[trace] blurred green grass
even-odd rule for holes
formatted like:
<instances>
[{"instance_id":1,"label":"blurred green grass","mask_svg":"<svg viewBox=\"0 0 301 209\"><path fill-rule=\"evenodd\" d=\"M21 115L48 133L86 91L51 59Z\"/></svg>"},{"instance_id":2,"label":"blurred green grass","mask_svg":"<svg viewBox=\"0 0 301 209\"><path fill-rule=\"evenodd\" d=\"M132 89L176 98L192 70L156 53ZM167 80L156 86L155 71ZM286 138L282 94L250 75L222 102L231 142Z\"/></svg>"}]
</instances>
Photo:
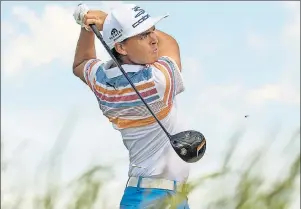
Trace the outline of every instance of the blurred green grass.
<instances>
[{"instance_id":1,"label":"blurred green grass","mask_svg":"<svg viewBox=\"0 0 301 209\"><path fill-rule=\"evenodd\" d=\"M244 160L246 167L237 170L231 166L231 160L236 149L239 140L243 133L237 131L229 141L229 147L224 157L224 161L219 170L190 180L188 190L188 196L204 185L221 181L226 181L227 176L238 176L238 182L229 182L231 188L234 192L227 192L221 196L215 195L216 188L212 188L208 193L215 197L213 200L208 201L203 209L291 209L292 202L296 201L295 193L300 191L300 182L297 182L300 177L300 151L288 164L289 169L282 171L282 178L277 178L276 181L268 186L264 183L268 180L264 178L260 169L256 169L256 165L260 163L260 160L269 148L269 144L264 145L255 153L246 155ZM67 199L63 208L70 209L112 209L105 206L105 202L101 202L99 198L101 195L103 185L108 182L107 176L112 175L111 168L100 165L93 166L83 173L77 178L73 180L66 185L62 185L59 180L60 170L60 156L67 144L75 124L76 118L70 117L64 124L53 148L52 152L49 156L49 163L47 169L47 174L44 179L45 185L43 193L36 194L29 200L21 193L1 193L1 209L29 209L25 205L31 202L33 209L57 209L62 196L67 193L69 194ZM285 149L291 146L295 149L295 144L296 140L300 140L300 128L294 132ZM1 156L1 174L4 173L9 163L4 161ZM167 199L163 202L172 201L174 205L181 201L181 197L176 197L171 200ZM9 195L14 200L8 203L2 200L5 195ZM3 152L4 146L3 137L1 137L1 153ZM120 200L116 200L117 205ZM115 194L111 190L110 193Z\"/></svg>"}]
</instances>

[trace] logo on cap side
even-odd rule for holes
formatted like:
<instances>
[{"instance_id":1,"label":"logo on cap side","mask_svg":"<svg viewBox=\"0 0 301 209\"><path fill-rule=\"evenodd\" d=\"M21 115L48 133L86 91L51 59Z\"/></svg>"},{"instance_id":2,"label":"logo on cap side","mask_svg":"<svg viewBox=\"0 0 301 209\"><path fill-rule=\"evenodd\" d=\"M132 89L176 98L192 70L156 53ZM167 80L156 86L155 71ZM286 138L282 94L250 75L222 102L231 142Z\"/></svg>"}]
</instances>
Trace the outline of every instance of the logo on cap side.
<instances>
[{"instance_id":1,"label":"logo on cap side","mask_svg":"<svg viewBox=\"0 0 301 209\"><path fill-rule=\"evenodd\" d=\"M151 16L148 14L146 14L143 16L137 21L133 24L132 25L133 28L135 28ZM135 18L137 18L147 12L144 11L146 10L141 9L139 6L135 6L135 7L131 9L133 10L138 13L135 16Z\"/></svg>"},{"instance_id":2,"label":"logo on cap side","mask_svg":"<svg viewBox=\"0 0 301 209\"><path fill-rule=\"evenodd\" d=\"M115 28L114 27L111 31L111 37L110 35L109 39L115 41L122 36L122 29L118 30Z\"/></svg>"}]
</instances>

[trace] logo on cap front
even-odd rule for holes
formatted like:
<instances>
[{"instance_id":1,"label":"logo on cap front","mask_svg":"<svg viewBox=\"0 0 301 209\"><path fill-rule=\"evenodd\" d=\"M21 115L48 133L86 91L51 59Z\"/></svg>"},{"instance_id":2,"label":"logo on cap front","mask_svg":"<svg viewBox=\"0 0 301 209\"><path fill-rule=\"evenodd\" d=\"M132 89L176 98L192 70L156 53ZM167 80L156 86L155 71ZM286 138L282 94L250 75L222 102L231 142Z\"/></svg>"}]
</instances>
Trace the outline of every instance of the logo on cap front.
<instances>
[{"instance_id":1,"label":"logo on cap front","mask_svg":"<svg viewBox=\"0 0 301 209\"><path fill-rule=\"evenodd\" d=\"M109 39L115 41L122 36L122 29L118 30L115 28L114 27L111 31L111 37L110 35Z\"/></svg>"},{"instance_id":2,"label":"logo on cap front","mask_svg":"<svg viewBox=\"0 0 301 209\"><path fill-rule=\"evenodd\" d=\"M135 28L140 24L150 17L150 16L151 15L147 14L144 13L146 13L145 10L144 10L138 6L135 6L135 7L131 9L135 12L136 12L135 19L142 15L142 17L133 24L132 25L133 28ZM145 14L145 15L144 15L143 14Z\"/></svg>"}]
</instances>

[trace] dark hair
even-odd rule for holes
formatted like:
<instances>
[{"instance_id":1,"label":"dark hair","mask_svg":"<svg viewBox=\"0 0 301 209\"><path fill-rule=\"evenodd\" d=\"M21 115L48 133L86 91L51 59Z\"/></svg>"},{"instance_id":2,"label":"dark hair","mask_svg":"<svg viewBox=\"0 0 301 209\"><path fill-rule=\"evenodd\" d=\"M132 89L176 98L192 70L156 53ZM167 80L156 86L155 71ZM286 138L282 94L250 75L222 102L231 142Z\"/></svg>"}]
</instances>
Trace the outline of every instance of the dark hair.
<instances>
[{"instance_id":1,"label":"dark hair","mask_svg":"<svg viewBox=\"0 0 301 209\"><path fill-rule=\"evenodd\" d=\"M120 64L123 64L122 61L123 63L122 58L123 55L117 52L115 48L114 47L111 51L114 56L118 61ZM119 43L123 43L127 41L127 39L124 40Z\"/></svg>"},{"instance_id":2,"label":"dark hair","mask_svg":"<svg viewBox=\"0 0 301 209\"><path fill-rule=\"evenodd\" d=\"M111 51L113 55L118 61L121 65L122 63L122 55L121 54L117 52L115 48L114 47Z\"/></svg>"}]
</instances>

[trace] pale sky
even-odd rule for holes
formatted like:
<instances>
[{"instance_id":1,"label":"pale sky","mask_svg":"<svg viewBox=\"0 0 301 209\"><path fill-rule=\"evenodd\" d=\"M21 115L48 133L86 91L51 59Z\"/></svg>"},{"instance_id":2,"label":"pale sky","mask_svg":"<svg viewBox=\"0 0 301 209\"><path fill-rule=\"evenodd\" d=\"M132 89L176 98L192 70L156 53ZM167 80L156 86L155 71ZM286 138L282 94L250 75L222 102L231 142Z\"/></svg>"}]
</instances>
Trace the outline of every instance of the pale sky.
<instances>
[{"instance_id":1,"label":"pale sky","mask_svg":"<svg viewBox=\"0 0 301 209\"><path fill-rule=\"evenodd\" d=\"M233 161L235 165L240 165L245 155L267 140L273 130L277 130L277 142L272 148L269 162L264 172L269 174L277 172L290 157L282 158L278 152L290 139L293 132L300 127L300 2L259 2L168 2L154 1L137 3L154 16L169 13L169 17L158 24L157 28L174 36L178 41L181 51L184 82L186 89L178 98L179 110L184 125L189 129L194 129L202 132L208 140L207 152L201 161L191 166L191 176L203 175L217 168L223 159L230 137L240 128L245 128L247 132L239 142L241 146ZM68 115L76 111L78 118L70 139L63 136L59 143L62 154L60 158L62 162L61 174L64 182L76 177L92 164L99 163L110 164L116 162L116 172L120 171L110 188L115 188L117 197L110 205L118 205L126 182L128 169L128 156L119 134L102 114L93 93L72 72L72 62L80 28L75 22L72 15L78 1L62 2L1 2L1 132L4 148L3 159L11 162L5 177L7 183L4 188L8 190L16 185L33 185L36 169L45 167L46 160ZM85 2L90 8L107 10L113 6L124 2L95 2ZM105 60L110 58L96 39L98 58ZM197 208L193 205L198 196L191 196L191 209ZM297 144L291 152L296 153L299 149ZM243 117L248 114L248 118Z\"/></svg>"}]
</instances>

